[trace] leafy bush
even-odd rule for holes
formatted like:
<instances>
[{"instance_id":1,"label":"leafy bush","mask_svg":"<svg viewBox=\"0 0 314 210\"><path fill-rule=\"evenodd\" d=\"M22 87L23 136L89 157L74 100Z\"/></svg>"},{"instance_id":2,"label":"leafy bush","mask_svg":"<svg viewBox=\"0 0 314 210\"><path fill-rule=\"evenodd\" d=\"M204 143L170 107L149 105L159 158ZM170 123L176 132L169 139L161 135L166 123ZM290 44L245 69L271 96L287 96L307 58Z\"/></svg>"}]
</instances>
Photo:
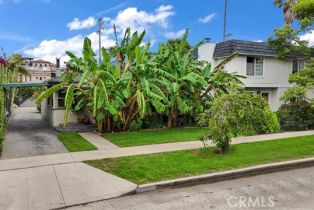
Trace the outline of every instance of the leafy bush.
<instances>
[{"instance_id":1,"label":"leafy bush","mask_svg":"<svg viewBox=\"0 0 314 210\"><path fill-rule=\"evenodd\" d=\"M292 102L282 105L280 108L277 112L277 114L279 121L281 129L286 131L291 130L302 130L313 129L314 127L314 110L309 102L303 100L301 101Z\"/></svg>"},{"instance_id":2,"label":"leafy bush","mask_svg":"<svg viewBox=\"0 0 314 210\"><path fill-rule=\"evenodd\" d=\"M142 120L137 118L138 119L135 119L130 122L129 129L131 131L136 131L140 129L141 129L142 125Z\"/></svg>"},{"instance_id":3,"label":"leafy bush","mask_svg":"<svg viewBox=\"0 0 314 210\"><path fill-rule=\"evenodd\" d=\"M5 113L4 108L4 93L3 91L1 78L0 79L0 155L2 151L2 146L4 139L4 131L5 133L4 124ZM1 67L1 64L0 66ZM1 71L1 68L0 69ZM1 75L0 76L1 77Z\"/></svg>"},{"instance_id":4,"label":"leafy bush","mask_svg":"<svg viewBox=\"0 0 314 210\"><path fill-rule=\"evenodd\" d=\"M276 115L270 111L268 104L261 96L254 94L242 93L240 94L226 94L219 97L213 102L212 106L208 112L209 117L202 117L201 120L209 119L208 123L209 127L209 137L214 141L221 152L227 152L229 148L229 144L232 137L243 135L252 135L276 132L279 128L279 124Z\"/></svg>"}]
</instances>

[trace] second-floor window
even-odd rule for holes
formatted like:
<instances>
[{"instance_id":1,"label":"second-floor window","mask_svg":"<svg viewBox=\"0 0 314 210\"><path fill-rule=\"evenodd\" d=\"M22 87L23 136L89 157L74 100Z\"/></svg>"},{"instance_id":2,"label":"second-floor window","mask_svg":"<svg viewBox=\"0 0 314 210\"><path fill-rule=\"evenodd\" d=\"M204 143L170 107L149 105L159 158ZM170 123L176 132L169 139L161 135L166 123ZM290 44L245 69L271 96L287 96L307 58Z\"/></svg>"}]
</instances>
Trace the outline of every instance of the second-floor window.
<instances>
[{"instance_id":1,"label":"second-floor window","mask_svg":"<svg viewBox=\"0 0 314 210\"><path fill-rule=\"evenodd\" d=\"M302 59L295 59L297 60L293 60L292 67L292 73L296 73L297 72L304 67L305 61Z\"/></svg>"},{"instance_id":2,"label":"second-floor window","mask_svg":"<svg viewBox=\"0 0 314 210\"><path fill-rule=\"evenodd\" d=\"M252 57L248 56L247 58L246 75L249 76L263 76L264 72L264 61L263 57Z\"/></svg>"}]
</instances>

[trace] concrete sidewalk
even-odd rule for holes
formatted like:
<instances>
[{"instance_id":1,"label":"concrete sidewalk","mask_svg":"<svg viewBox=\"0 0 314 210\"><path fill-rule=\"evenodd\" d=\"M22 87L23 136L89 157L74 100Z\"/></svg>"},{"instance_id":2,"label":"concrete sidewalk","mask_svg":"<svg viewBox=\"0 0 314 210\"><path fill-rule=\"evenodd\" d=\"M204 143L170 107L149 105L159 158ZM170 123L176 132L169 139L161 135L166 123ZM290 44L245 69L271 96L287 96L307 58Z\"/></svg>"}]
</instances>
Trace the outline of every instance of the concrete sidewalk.
<instances>
[{"instance_id":1,"label":"concrete sidewalk","mask_svg":"<svg viewBox=\"0 0 314 210\"><path fill-rule=\"evenodd\" d=\"M119 147L95 133L91 132L86 132L84 133L79 133L79 135L80 135L91 143L95 146L100 150L111 149L115 149L119 148Z\"/></svg>"},{"instance_id":2,"label":"concrete sidewalk","mask_svg":"<svg viewBox=\"0 0 314 210\"><path fill-rule=\"evenodd\" d=\"M16 170L2 171L0 173L0 209L7 210L11 209L14 210L21 209L25 210L48 209L52 209L85 203L97 201L105 199L117 197L135 191L137 186L130 182L82 163L72 163L68 164L62 164L23 169Z\"/></svg>"},{"instance_id":3,"label":"concrete sidewalk","mask_svg":"<svg viewBox=\"0 0 314 210\"><path fill-rule=\"evenodd\" d=\"M142 146L107 149L95 151L68 153L31 157L0 160L0 209L52 209L117 197L135 191L137 187L135 184L92 167L80 162L84 160L119 157L142 154L157 153L171 151L200 148L204 145L199 141L193 141L189 142L183 142ZM306 131L302 132L294 132L273 134L248 137L242 137L234 139L233 144L261 141L292 137L298 136L313 135L314 131Z\"/></svg>"},{"instance_id":4,"label":"concrete sidewalk","mask_svg":"<svg viewBox=\"0 0 314 210\"><path fill-rule=\"evenodd\" d=\"M20 169L32 167L36 167L49 165L58 164L72 163L82 161L109 158L122 157L135 155L148 154L184 150L202 148L203 144L199 141L189 141L185 142L181 142L161 144L139 146L131 147L117 148L98 150L81 152L77 152L58 154L21 158L2 160L0 160L0 171L9 170ZM233 139L232 144L248 143L253 142L273 140L276 139L310 135L314 135L314 131L301 131L299 132L287 132L283 133L269 134L254 136L240 137ZM214 143L209 142L208 146L214 146Z\"/></svg>"}]
</instances>

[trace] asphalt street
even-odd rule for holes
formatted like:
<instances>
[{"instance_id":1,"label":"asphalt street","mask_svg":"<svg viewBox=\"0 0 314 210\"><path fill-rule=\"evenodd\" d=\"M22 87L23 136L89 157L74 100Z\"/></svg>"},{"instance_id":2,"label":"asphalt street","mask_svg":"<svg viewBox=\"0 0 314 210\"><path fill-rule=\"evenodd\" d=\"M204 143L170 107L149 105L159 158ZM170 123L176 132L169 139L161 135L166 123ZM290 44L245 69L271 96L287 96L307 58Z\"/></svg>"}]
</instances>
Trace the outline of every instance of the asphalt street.
<instances>
[{"instance_id":1,"label":"asphalt street","mask_svg":"<svg viewBox=\"0 0 314 210\"><path fill-rule=\"evenodd\" d=\"M160 210L167 209L184 209L188 210L209 209L296 209L314 209L314 203L313 195L314 189L314 167L306 168L268 174L208 184L197 185L190 187L162 190L127 196L109 200L92 203L82 206L76 206L67 209L74 210L131 209L156 209Z\"/></svg>"}]
</instances>

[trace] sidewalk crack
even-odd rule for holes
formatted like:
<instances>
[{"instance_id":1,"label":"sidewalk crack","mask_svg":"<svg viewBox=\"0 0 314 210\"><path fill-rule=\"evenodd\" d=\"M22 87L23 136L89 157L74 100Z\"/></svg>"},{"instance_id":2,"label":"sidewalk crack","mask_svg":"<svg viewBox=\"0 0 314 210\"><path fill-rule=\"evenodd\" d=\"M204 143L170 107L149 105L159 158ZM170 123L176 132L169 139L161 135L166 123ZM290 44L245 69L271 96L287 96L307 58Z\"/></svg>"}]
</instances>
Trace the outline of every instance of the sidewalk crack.
<instances>
[{"instance_id":1,"label":"sidewalk crack","mask_svg":"<svg viewBox=\"0 0 314 210\"><path fill-rule=\"evenodd\" d=\"M66 206L66 204L62 190L60 184L56 171L55 167L56 166L52 165L55 176L57 181L58 185L62 198L64 206Z\"/></svg>"}]
</instances>

